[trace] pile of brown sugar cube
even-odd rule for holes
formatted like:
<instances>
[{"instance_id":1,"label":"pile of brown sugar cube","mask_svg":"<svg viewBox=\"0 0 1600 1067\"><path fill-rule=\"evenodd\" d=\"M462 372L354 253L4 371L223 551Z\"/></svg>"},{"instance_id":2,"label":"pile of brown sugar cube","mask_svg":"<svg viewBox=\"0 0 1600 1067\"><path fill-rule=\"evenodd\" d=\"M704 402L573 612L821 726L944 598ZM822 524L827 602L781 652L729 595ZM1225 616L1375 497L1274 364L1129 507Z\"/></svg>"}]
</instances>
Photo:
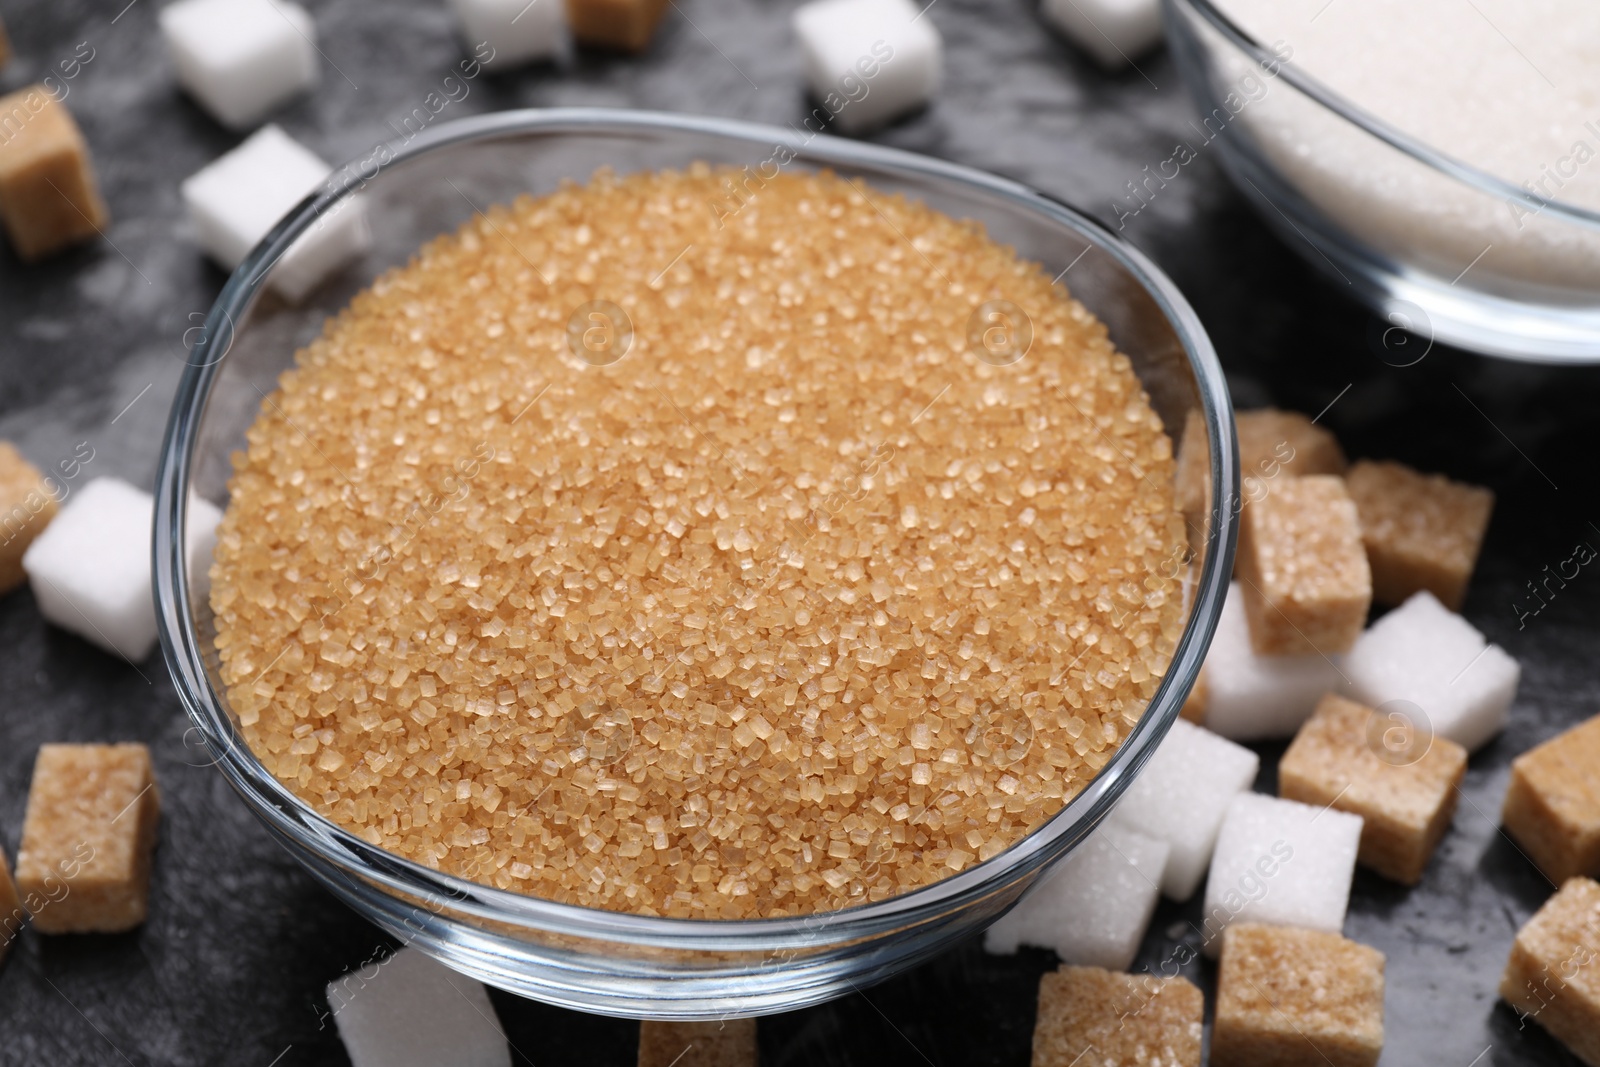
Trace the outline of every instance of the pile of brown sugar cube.
<instances>
[{"instance_id":1,"label":"pile of brown sugar cube","mask_svg":"<svg viewBox=\"0 0 1600 1067\"><path fill-rule=\"evenodd\" d=\"M1210 1062L1218 1067L1314 1063L1351 1067L1376 1063L1383 1041L1384 955L1333 933L1241 922L1225 930L1219 970ZM1204 1006L1201 991L1184 978L1123 974L1092 967L1065 966L1041 978L1033 1043L1033 1067L1068 1067L1073 1064L1158 1065L1165 1067L1200 1067Z\"/></svg>"},{"instance_id":2,"label":"pile of brown sugar cube","mask_svg":"<svg viewBox=\"0 0 1600 1067\"><path fill-rule=\"evenodd\" d=\"M1450 819L1468 755L1501 732L1521 678L1518 663L1459 615L1494 501L1490 491L1385 461L1348 464L1334 436L1301 415L1267 409L1237 416L1243 484L1234 582L1203 672L1203 692L1184 711L1208 728L1240 742L1293 738L1278 767L1281 797L1362 817L1358 862L1403 884L1417 884ZM1197 470L1201 449L1192 437L1185 442L1177 484L1193 536L1207 528L1210 508ZM1367 626L1372 604L1393 608Z\"/></svg>"},{"instance_id":3,"label":"pile of brown sugar cube","mask_svg":"<svg viewBox=\"0 0 1600 1067\"><path fill-rule=\"evenodd\" d=\"M1526 1021L1532 1019L1557 1038L1589 1067L1600 1067L1600 880L1600 780L1600 716L1595 716L1522 754L1515 760L1502 814L1502 827L1558 890L1519 931L1498 992Z\"/></svg>"}]
</instances>

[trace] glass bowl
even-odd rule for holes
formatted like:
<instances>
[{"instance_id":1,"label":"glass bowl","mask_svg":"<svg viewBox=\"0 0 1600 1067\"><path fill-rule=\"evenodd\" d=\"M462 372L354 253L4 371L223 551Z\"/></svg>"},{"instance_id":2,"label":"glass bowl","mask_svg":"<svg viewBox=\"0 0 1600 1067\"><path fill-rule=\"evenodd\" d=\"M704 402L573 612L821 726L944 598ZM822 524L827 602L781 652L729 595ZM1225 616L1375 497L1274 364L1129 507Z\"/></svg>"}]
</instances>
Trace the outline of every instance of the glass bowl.
<instances>
[{"instance_id":1,"label":"glass bowl","mask_svg":"<svg viewBox=\"0 0 1600 1067\"><path fill-rule=\"evenodd\" d=\"M718 1018L780 1011L839 996L907 968L977 931L1003 913L1047 865L1074 847L1103 819L1172 723L1196 677L1216 623L1231 570L1238 475L1230 405L1217 359L1195 315L1171 283L1146 259L1087 218L1015 183L908 153L784 129L648 112L565 109L512 111L443 124L350 165L283 219L228 281L194 342L170 418L158 480L153 561L162 643L177 688L213 760L253 812L321 884L365 918L463 972L519 994L582 1010L634 1017ZM756 167L776 154L789 168L831 169L985 225L992 236L1067 278L1075 296L1106 322L1175 438L1187 418L1200 419L1209 453L1212 534L1195 550L1188 619L1168 672L1146 714L1092 782L1051 819L1009 850L941 881L879 902L804 917L730 921L658 918L551 902L439 873L373 846L320 816L262 767L242 741L220 680L203 574L186 571L184 521L193 495L224 505L232 453L297 349L378 273L408 260L426 240L455 229L477 210L523 193L544 193L606 165L617 171L684 167L695 161ZM359 195L371 224L372 246L364 258L292 306L267 291L281 255L297 237Z\"/></svg>"},{"instance_id":2,"label":"glass bowl","mask_svg":"<svg viewBox=\"0 0 1600 1067\"><path fill-rule=\"evenodd\" d=\"M1417 361L1435 339L1473 351L1532 362L1600 362L1600 212L1549 199L1462 162L1357 107L1297 66L1291 41L1263 45L1208 0L1164 0L1168 44L1202 114L1187 149L1196 156L1215 144L1218 158L1267 224L1314 267L1359 297L1389 323L1421 338L1424 343L1408 342L1400 329L1378 330L1373 336L1381 358L1395 366ZM1193 156L1172 159L1172 170Z\"/></svg>"}]
</instances>

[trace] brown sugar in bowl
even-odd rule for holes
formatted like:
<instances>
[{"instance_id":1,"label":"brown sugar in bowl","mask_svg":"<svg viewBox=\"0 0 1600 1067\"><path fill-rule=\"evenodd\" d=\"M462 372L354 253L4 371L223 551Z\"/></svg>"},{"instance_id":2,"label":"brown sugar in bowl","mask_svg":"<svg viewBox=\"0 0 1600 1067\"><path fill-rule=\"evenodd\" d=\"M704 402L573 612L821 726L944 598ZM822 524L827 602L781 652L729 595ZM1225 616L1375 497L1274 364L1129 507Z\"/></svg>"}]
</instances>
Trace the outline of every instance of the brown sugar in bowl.
<instances>
[{"instance_id":1,"label":"brown sugar in bowl","mask_svg":"<svg viewBox=\"0 0 1600 1067\"><path fill-rule=\"evenodd\" d=\"M839 908L929 883L1013 844L1086 784L1145 709L1181 630L1181 580L1164 566L1186 542L1172 494L1172 444L1104 328L1032 266L953 219L828 174L777 175L734 222L713 228L700 210L736 172L700 168L595 181L483 214L374 283L308 347L266 400L231 484L210 590L224 679L256 757L324 815L374 844L451 873L572 903L686 917L746 918ZM966 322L985 300L1027 307L1035 337L1026 359L996 368L967 349ZM614 364L590 365L567 348L570 311L605 299L632 318L631 350ZM568 723L594 715L626 725L626 735L589 751ZM1018 735L991 750L985 715Z\"/></svg>"}]
</instances>

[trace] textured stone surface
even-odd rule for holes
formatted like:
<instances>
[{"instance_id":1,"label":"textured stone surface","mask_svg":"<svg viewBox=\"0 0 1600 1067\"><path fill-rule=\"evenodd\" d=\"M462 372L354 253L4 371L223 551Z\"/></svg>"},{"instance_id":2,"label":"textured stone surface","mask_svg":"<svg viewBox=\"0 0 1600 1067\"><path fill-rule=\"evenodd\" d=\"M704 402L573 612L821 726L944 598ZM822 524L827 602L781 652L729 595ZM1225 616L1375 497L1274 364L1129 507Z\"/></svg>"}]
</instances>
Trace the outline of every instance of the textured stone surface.
<instances>
[{"instance_id":1,"label":"textured stone surface","mask_svg":"<svg viewBox=\"0 0 1600 1067\"><path fill-rule=\"evenodd\" d=\"M1419 347L1376 349L1388 329L1267 231L1187 124L1194 117L1169 56L1159 52L1112 78L1049 33L1023 0L940 0L928 14L946 39L946 82L933 107L872 138L1005 174L1088 209L1114 227L1125 184L1170 157L1179 138L1195 140L1199 153L1123 231L1174 277L1210 330L1241 408L1273 404L1321 416L1353 457L1386 457L1495 489L1498 504L1463 612L1524 665L1509 727L1472 758L1455 820L1422 884L1412 891L1358 872L1344 932L1388 956L1386 1065L1469 1064L1493 1043L1479 1067L1572 1066L1553 1040L1497 1001L1495 987L1517 927L1554 891L1495 827L1513 756L1594 714L1600 698L1592 650L1600 646L1600 576L1587 566L1533 600L1526 585L1572 569L1575 543L1600 544L1589 488L1600 381L1593 372L1511 365L1438 349L1408 368ZM165 808L148 922L130 935L49 939L24 931L0 970L3 1063L156 1065L334 1065L346 1062L321 996L326 983L365 962L386 939L332 900L265 834L196 746L158 656L133 668L41 622L25 589L0 598L0 842L14 856L34 753L41 741L145 740L151 747ZM46 470L87 442L94 455L71 484L110 473L149 486L184 341L224 282L184 232L178 182L238 141L182 95L161 58L153 3L92 5L81 0L10 0L3 10L17 55L0 75L0 91L31 84L90 46L95 57L69 82L67 101L91 146L113 218L107 237L27 269L0 246L0 433ZM808 107L787 20L793 4L771 0L679 0L641 58L579 52L570 62L480 78L440 118L514 106L580 104L652 107L779 123L800 121ZM991 1067L1027 1064L1038 975L1056 966L1048 951L986 958L976 940L901 979L820 1008L762 1022L764 1065L861 1065ZM435 0L311 0L325 60L319 89L273 116L290 134L330 161L368 151L466 56L447 5ZM638 1027L493 995L517 1062L559 1067L632 1064ZM1136 965L1210 983L1198 953L1199 902L1161 905ZM1274 792L1278 746L1263 746L1262 791Z\"/></svg>"}]
</instances>

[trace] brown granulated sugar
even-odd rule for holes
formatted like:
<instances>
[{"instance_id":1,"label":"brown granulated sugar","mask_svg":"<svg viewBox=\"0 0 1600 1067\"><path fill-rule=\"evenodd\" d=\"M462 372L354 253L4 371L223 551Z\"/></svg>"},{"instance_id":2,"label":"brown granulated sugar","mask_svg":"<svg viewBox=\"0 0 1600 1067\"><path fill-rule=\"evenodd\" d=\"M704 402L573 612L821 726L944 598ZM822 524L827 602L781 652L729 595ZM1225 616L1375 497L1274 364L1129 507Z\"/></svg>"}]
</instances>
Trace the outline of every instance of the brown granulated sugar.
<instances>
[{"instance_id":1,"label":"brown granulated sugar","mask_svg":"<svg viewBox=\"0 0 1600 1067\"><path fill-rule=\"evenodd\" d=\"M375 844L438 870L556 900L644 914L726 918L791 915L874 901L944 878L1013 845L1089 782L1144 711L1181 631L1181 524L1172 497L1172 447L1129 365L1091 314L975 226L830 174L780 174L731 212L723 173L699 165L686 171L612 176L489 210L379 279L297 356L238 453L211 586L223 679L249 745L267 768L326 817ZM1013 340L1031 326L1031 346L982 333L1004 322L974 312L1008 300Z\"/></svg>"}]
</instances>

